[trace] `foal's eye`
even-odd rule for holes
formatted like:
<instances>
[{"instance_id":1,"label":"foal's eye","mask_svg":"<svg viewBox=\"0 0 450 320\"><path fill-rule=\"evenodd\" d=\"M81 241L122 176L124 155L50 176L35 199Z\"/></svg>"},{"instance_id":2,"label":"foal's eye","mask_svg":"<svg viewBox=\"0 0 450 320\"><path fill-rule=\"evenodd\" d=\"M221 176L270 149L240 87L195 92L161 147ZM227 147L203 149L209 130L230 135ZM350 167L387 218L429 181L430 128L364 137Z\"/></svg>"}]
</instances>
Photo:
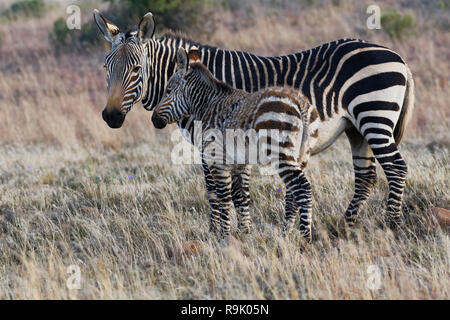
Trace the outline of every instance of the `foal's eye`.
<instances>
[{"instance_id":1,"label":"foal's eye","mask_svg":"<svg viewBox=\"0 0 450 320\"><path fill-rule=\"evenodd\" d=\"M134 72L138 72L140 70L141 66L135 66L132 71Z\"/></svg>"}]
</instances>

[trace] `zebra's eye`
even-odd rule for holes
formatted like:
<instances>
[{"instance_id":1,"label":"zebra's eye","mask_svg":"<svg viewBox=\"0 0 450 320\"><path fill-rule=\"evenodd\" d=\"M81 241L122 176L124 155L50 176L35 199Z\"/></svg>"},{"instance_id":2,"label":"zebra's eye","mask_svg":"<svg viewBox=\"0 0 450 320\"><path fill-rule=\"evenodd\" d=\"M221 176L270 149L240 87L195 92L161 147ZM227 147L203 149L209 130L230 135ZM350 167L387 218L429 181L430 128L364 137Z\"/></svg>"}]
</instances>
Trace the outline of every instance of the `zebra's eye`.
<instances>
[{"instance_id":1,"label":"zebra's eye","mask_svg":"<svg viewBox=\"0 0 450 320\"><path fill-rule=\"evenodd\" d=\"M141 67L142 66L137 65L139 66L135 66L132 71L135 73L139 71Z\"/></svg>"}]
</instances>

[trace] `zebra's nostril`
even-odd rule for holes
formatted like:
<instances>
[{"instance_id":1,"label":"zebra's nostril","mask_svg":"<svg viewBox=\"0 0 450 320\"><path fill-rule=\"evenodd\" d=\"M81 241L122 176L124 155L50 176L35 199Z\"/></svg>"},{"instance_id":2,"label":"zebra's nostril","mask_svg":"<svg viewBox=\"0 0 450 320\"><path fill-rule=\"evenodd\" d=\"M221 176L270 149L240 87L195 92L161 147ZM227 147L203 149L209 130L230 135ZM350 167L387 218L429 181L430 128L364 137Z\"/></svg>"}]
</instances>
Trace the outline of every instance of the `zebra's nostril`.
<instances>
[{"instance_id":1,"label":"zebra's nostril","mask_svg":"<svg viewBox=\"0 0 450 320\"><path fill-rule=\"evenodd\" d=\"M104 121L107 121L108 119L106 110L105 108L102 112L102 117Z\"/></svg>"},{"instance_id":2,"label":"zebra's nostril","mask_svg":"<svg viewBox=\"0 0 450 320\"><path fill-rule=\"evenodd\" d=\"M157 129L162 129L167 125L165 121L160 117L154 114L153 114L152 118L152 122Z\"/></svg>"},{"instance_id":3,"label":"zebra's nostril","mask_svg":"<svg viewBox=\"0 0 450 320\"><path fill-rule=\"evenodd\" d=\"M122 117L123 115L123 113L122 112L118 110L114 110L112 114L113 117L118 118Z\"/></svg>"},{"instance_id":4,"label":"zebra's nostril","mask_svg":"<svg viewBox=\"0 0 450 320\"><path fill-rule=\"evenodd\" d=\"M125 116L122 112L115 110L108 112L106 108L102 111L102 116L103 120L107 123L109 127L114 128L120 128L125 120Z\"/></svg>"}]
</instances>

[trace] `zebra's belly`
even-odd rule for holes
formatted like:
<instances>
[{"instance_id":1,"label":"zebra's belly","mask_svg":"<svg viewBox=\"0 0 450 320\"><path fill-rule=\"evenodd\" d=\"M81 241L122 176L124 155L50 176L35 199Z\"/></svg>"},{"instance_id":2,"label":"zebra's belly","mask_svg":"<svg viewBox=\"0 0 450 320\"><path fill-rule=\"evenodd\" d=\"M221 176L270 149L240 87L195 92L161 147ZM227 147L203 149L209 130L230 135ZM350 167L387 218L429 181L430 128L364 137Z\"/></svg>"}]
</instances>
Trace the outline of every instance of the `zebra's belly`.
<instances>
[{"instance_id":1,"label":"zebra's belly","mask_svg":"<svg viewBox=\"0 0 450 320\"><path fill-rule=\"evenodd\" d=\"M310 131L310 135L312 142L309 147L311 151L311 156L319 153L327 148L336 141L336 140L344 131L352 126L351 121L341 115L336 115L332 118L327 119L324 121L317 121L311 126Z\"/></svg>"}]
</instances>

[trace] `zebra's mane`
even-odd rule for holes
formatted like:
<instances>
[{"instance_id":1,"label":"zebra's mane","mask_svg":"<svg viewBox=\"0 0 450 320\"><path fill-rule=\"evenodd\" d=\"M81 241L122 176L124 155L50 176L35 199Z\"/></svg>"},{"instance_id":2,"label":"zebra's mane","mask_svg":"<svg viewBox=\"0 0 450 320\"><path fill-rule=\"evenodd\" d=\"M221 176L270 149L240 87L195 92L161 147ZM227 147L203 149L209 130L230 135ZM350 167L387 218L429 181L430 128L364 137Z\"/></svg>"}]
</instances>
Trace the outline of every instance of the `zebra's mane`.
<instances>
[{"instance_id":1,"label":"zebra's mane","mask_svg":"<svg viewBox=\"0 0 450 320\"><path fill-rule=\"evenodd\" d=\"M136 26L134 26L134 27L127 31L124 35L125 35L125 39L127 39L131 37L136 35L138 31L138 27Z\"/></svg>"},{"instance_id":2,"label":"zebra's mane","mask_svg":"<svg viewBox=\"0 0 450 320\"><path fill-rule=\"evenodd\" d=\"M192 71L199 74L204 78L206 78L206 82L207 81L213 85L219 90L223 92L228 93L232 92L234 89L229 85L224 82L219 80L213 76L211 72L207 69L207 67L200 62L193 62L189 64Z\"/></svg>"},{"instance_id":3,"label":"zebra's mane","mask_svg":"<svg viewBox=\"0 0 450 320\"><path fill-rule=\"evenodd\" d=\"M178 40L194 45L198 46L202 46L201 44L194 40L189 37L182 32L180 31L175 31L169 30L159 37L160 40L172 39L173 40Z\"/></svg>"}]
</instances>

